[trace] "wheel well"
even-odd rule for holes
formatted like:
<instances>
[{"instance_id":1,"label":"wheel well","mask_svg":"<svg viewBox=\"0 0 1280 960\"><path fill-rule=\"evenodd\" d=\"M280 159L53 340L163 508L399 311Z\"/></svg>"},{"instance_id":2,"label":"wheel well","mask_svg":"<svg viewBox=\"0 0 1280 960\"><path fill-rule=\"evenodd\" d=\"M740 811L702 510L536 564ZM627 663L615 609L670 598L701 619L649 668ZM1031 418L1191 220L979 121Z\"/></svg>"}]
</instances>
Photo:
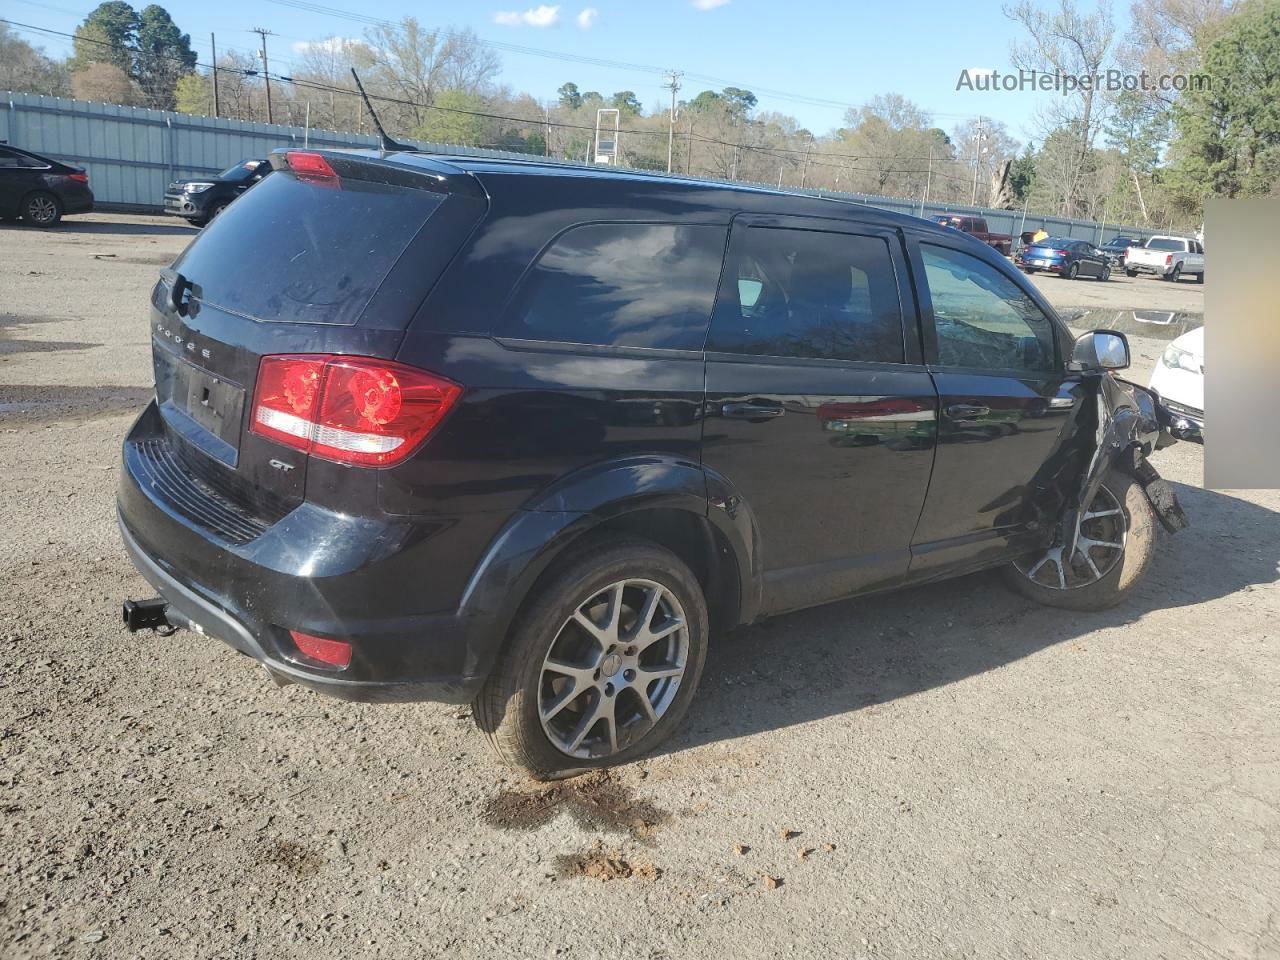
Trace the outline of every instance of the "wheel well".
<instances>
[{"instance_id":1,"label":"wheel well","mask_svg":"<svg viewBox=\"0 0 1280 960\"><path fill-rule=\"evenodd\" d=\"M738 625L741 604L739 572L737 560L726 538L704 518L685 510L663 508L632 511L603 521L566 549L563 556L569 556L583 545L604 538L626 535L649 540L671 551L691 568L706 597L712 633L722 632Z\"/></svg>"}]
</instances>

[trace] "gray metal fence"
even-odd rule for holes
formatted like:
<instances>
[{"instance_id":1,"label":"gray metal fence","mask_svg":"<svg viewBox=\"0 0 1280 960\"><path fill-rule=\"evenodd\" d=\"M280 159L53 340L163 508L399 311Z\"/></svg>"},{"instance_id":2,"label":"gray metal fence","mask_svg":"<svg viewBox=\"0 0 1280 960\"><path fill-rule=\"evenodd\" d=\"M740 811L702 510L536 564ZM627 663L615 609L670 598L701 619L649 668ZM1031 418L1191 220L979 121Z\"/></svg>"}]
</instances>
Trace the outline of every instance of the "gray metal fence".
<instances>
[{"instance_id":1,"label":"gray metal fence","mask_svg":"<svg viewBox=\"0 0 1280 960\"><path fill-rule=\"evenodd\" d=\"M46 156L77 163L86 167L97 202L103 206L161 210L165 185L175 179L215 174L249 157L260 157L281 146L353 147L378 145L375 135L264 124L12 92L0 95L0 140ZM1030 211L933 204L902 197L889 197L793 188L790 192L841 199L919 216L947 213L970 214L986 217L990 231L1014 235L1043 226L1051 234L1099 242L1116 233L1145 237L1155 232L1148 228L1043 215ZM439 154L537 159L524 154L451 145L408 142Z\"/></svg>"}]
</instances>

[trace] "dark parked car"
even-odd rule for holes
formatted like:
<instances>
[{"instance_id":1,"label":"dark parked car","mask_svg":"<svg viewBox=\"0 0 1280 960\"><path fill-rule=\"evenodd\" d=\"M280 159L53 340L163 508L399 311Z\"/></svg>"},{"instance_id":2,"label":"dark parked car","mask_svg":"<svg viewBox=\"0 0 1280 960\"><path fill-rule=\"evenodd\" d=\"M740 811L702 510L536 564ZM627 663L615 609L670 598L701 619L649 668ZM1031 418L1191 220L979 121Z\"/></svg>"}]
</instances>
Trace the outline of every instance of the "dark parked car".
<instances>
[{"instance_id":1,"label":"dark parked car","mask_svg":"<svg viewBox=\"0 0 1280 960\"><path fill-rule=\"evenodd\" d=\"M194 225L203 226L220 214L225 207L272 171L271 164L265 160L253 159L241 162L214 177L179 180L168 184L164 199L165 212L186 219Z\"/></svg>"},{"instance_id":2,"label":"dark parked car","mask_svg":"<svg viewBox=\"0 0 1280 960\"><path fill-rule=\"evenodd\" d=\"M21 218L30 225L47 228L56 225L64 215L92 212L94 198L89 186L89 177L83 168L47 158L4 144L0 144L0 220Z\"/></svg>"},{"instance_id":3,"label":"dark parked car","mask_svg":"<svg viewBox=\"0 0 1280 960\"><path fill-rule=\"evenodd\" d=\"M1112 238L1098 248L1103 253L1107 256L1112 267L1123 264L1126 250L1130 247L1142 247L1144 242L1141 238L1118 236Z\"/></svg>"},{"instance_id":4,"label":"dark parked car","mask_svg":"<svg viewBox=\"0 0 1280 960\"><path fill-rule=\"evenodd\" d=\"M1028 596L1063 607L1094 610L1117 602L1147 569L1161 525L1178 526L1177 501L1144 456L1171 439L1169 421L1153 394L1110 375L1129 361L1124 336L1097 330L1075 340L1042 296L997 254L950 229L856 204L610 170L405 153L286 151L271 156L275 173L219 217L161 276L150 297L156 395L126 437L117 506L125 548L161 597L125 604L128 627L189 627L258 659L275 678L350 699L467 701L500 756L540 777L626 761L660 743L694 701L711 636L766 615L997 566Z\"/></svg>"},{"instance_id":5,"label":"dark parked car","mask_svg":"<svg viewBox=\"0 0 1280 960\"><path fill-rule=\"evenodd\" d=\"M1109 258L1088 242L1060 237L1047 237L1023 250L1018 264L1027 274L1042 271L1055 273L1062 277L1073 280L1080 276L1089 277L1105 281L1110 279L1111 268Z\"/></svg>"}]
</instances>

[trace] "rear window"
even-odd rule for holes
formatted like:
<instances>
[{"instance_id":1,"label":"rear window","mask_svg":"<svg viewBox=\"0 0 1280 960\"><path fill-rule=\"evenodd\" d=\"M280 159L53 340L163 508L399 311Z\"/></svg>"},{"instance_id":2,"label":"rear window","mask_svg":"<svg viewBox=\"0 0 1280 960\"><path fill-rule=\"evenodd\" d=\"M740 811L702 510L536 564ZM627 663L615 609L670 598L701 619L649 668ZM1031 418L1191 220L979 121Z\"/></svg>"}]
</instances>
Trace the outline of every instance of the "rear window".
<instances>
[{"instance_id":1,"label":"rear window","mask_svg":"<svg viewBox=\"0 0 1280 960\"><path fill-rule=\"evenodd\" d=\"M442 194L345 178L339 184L303 182L287 173L266 177L231 205L190 245L173 267L195 285L195 295L205 303L259 320L349 325L354 323L406 248L443 200Z\"/></svg>"},{"instance_id":2,"label":"rear window","mask_svg":"<svg viewBox=\"0 0 1280 960\"><path fill-rule=\"evenodd\" d=\"M1186 241L1166 238L1153 238L1147 242L1147 248L1150 249L1170 251L1185 251L1187 247Z\"/></svg>"},{"instance_id":3,"label":"rear window","mask_svg":"<svg viewBox=\"0 0 1280 960\"><path fill-rule=\"evenodd\" d=\"M626 223L595 223L569 228L546 249L532 267L514 301L503 331L509 337L602 345L695 350L702 348L722 265L727 229L721 226Z\"/></svg>"}]
</instances>

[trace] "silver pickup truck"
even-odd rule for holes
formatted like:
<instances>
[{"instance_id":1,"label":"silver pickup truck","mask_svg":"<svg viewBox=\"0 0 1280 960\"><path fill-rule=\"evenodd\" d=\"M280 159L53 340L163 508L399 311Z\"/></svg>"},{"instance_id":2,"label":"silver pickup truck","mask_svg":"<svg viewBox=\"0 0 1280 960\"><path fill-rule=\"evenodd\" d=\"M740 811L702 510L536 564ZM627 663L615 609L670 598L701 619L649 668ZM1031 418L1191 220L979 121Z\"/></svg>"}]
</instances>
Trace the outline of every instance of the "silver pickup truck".
<instances>
[{"instance_id":1,"label":"silver pickup truck","mask_svg":"<svg viewBox=\"0 0 1280 960\"><path fill-rule=\"evenodd\" d=\"M1170 236L1153 236L1142 246L1128 247L1125 252L1124 267L1127 276L1133 277L1140 273L1154 274L1165 280L1177 281L1182 276L1192 276L1198 284L1203 282L1205 266L1203 246L1195 239Z\"/></svg>"}]
</instances>

